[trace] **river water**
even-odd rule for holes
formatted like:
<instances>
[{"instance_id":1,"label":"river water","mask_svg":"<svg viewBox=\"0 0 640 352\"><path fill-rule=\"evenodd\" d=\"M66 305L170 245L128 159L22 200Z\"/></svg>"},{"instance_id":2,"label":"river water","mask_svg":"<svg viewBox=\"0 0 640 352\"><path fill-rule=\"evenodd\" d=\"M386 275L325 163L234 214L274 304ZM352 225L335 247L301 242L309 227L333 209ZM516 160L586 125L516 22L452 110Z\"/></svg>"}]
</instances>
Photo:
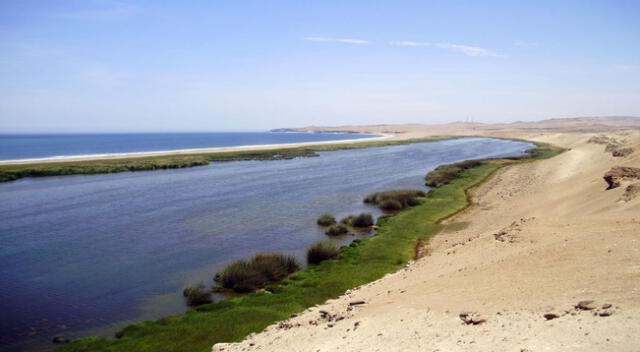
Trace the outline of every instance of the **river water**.
<instances>
[{"instance_id":1,"label":"river water","mask_svg":"<svg viewBox=\"0 0 640 352\"><path fill-rule=\"evenodd\" d=\"M439 165L469 159L519 155L533 145L527 143L483 138L466 138L426 143L325 152L318 157L273 161L249 161L214 163L208 166L186 169L113 174L30 178L0 184L0 351L50 350L52 337L58 335L75 338L93 334L108 336L127 323L183 312L186 308L180 293L185 286L202 281L209 285L215 272L230 261L249 256L258 251L280 251L303 257L304 251L310 244L327 238L315 224L316 217L328 211L338 217L365 211L379 215L376 209L362 204L363 197L371 192L401 188L424 189L423 175ZM344 245L353 237L333 239Z\"/></svg>"}]
</instances>

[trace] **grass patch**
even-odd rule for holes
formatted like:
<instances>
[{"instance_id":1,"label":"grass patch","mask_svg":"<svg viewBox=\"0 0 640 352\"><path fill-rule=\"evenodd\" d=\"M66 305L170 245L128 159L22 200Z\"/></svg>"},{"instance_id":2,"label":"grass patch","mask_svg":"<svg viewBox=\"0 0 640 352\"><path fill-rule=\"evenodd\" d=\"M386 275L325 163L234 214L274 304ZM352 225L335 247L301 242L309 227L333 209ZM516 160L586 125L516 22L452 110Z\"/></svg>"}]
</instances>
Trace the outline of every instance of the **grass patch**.
<instances>
[{"instance_id":1,"label":"grass patch","mask_svg":"<svg viewBox=\"0 0 640 352\"><path fill-rule=\"evenodd\" d=\"M263 288L268 284L280 281L293 272L300 270L300 265L295 258L277 253L258 253L253 258L246 260L239 260L230 264L224 269L215 275L215 279L223 288L230 289L240 293L252 292L258 289Z\"/></svg>"},{"instance_id":2,"label":"grass patch","mask_svg":"<svg viewBox=\"0 0 640 352\"><path fill-rule=\"evenodd\" d=\"M448 184L432 189L420 204L390 217L380 218L378 234L361 240L348 247L343 247L338 259L325 261L293 274L284 280L281 285L270 287L272 294L258 293L228 299L218 303L201 306L196 311L132 325L119 332L120 339L108 339L93 337L78 340L60 348L62 352L90 351L102 352L137 351L162 351L173 352L184 351L209 352L213 343L239 341L251 333L260 331L276 321L286 319L289 315L343 294L347 290L380 278L386 274L396 271L413 258L416 244L420 241L426 241L440 229L439 221L468 207L467 189L477 185L502 166L542 158L542 156L518 160L483 161L481 165L464 171ZM545 153L537 155L554 155L563 150L556 148L553 154Z\"/></svg>"},{"instance_id":3,"label":"grass patch","mask_svg":"<svg viewBox=\"0 0 640 352\"><path fill-rule=\"evenodd\" d=\"M337 246L331 243L325 242L319 242L310 246L307 251L307 262L310 264L318 264L323 261L337 258L339 254L339 250Z\"/></svg>"},{"instance_id":4,"label":"grass patch","mask_svg":"<svg viewBox=\"0 0 640 352\"><path fill-rule=\"evenodd\" d=\"M435 141L461 137L452 137L442 136L440 137L421 138L402 140L383 140L353 143L320 145L314 146L251 151L215 152L182 155L162 156L76 161L36 163L8 165L0 165L0 182L6 182L25 177L38 177L85 174L99 174L140 171L187 168L207 165L212 162L256 160L276 160L291 159L299 157L313 157L318 156L317 152L347 149L355 149Z\"/></svg>"},{"instance_id":5,"label":"grass patch","mask_svg":"<svg viewBox=\"0 0 640 352\"><path fill-rule=\"evenodd\" d=\"M336 219L330 214L324 214L317 219L317 224L324 227L329 226L336 224Z\"/></svg>"},{"instance_id":6,"label":"grass patch","mask_svg":"<svg viewBox=\"0 0 640 352\"><path fill-rule=\"evenodd\" d=\"M438 167L432 171L428 173L425 177L426 186L431 187L439 187L443 185L447 184L458 177L464 171L481 165L483 161L475 160L469 160L451 164L443 165Z\"/></svg>"}]
</instances>

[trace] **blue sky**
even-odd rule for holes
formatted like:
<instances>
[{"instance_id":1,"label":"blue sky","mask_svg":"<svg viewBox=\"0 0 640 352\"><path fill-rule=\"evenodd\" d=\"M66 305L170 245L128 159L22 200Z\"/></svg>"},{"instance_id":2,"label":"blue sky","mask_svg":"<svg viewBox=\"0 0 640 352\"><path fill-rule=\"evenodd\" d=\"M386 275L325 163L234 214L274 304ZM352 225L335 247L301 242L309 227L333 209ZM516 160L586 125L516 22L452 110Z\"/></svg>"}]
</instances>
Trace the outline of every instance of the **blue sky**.
<instances>
[{"instance_id":1,"label":"blue sky","mask_svg":"<svg viewBox=\"0 0 640 352\"><path fill-rule=\"evenodd\" d=\"M271 128L316 125L403 123L439 123L470 119L481 123L579 116L640 115L640 1L220 1L0 0L0 133L266 130Z\"/></svg>"}]
</instances>

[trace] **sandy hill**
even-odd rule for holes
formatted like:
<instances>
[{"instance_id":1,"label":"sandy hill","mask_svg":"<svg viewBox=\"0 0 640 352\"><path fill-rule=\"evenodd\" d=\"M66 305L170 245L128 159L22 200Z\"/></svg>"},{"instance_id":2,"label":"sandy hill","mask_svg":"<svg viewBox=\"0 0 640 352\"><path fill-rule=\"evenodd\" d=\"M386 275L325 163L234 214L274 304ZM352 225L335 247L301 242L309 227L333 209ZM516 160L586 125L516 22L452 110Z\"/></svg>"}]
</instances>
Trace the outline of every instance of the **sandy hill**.
<instances>
[{"instance_id":1,"label":"sandy hill","mask_svg":"<svg viewBox=\"0 0 640 352\"><path fill-rule=\"evenodd\" d=\"M429 254L396 273L354 290L321 306L311 308L286 322L276 324L240 343L215 345L213 350L220 351L640 351L640 168L640 146L640 131L636 129L619 129L620 118L609 118L609 125L596 121L548 121L492 127L463 125L358 127L368 131L396 130L412 135L438 134L446 130L461 134L480 129L484 135L512 136L553 143L571 149L555 158L505 168L473 192L473 206L448 222L449 226L429 242ZM617 186L611 189L603 177L614 168L610 178ZM362 305L349 306L353 301L365 301ZM613 156L618 150L627 150L623 155Z\"/></svg>"}]
</instances>

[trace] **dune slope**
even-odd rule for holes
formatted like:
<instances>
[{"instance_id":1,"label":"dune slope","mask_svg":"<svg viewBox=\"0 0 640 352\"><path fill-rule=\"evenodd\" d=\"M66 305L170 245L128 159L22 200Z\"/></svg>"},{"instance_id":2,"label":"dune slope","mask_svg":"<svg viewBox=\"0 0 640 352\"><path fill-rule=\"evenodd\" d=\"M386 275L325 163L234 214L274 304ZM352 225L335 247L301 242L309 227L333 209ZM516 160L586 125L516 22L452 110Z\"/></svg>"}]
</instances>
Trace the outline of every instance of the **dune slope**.
<instances>
[{"instance_id":1,"label":"dune slope","mask_svg":"<svg viewBox=\"0 0 640 352\"><path fill-rule=\"evenodd\" d=\"M519 133L519 137L550 143L572 149L554 158L505 168L473 192L473 207L447 221L443 231L430 241L428 255L408 265L405 269L352 291L321 306L311 308L287 321L276 324L240 343L214 345L213 351L468 351L604 351L637 351L640 344L640 215L639 180L631 176L621 178L618 187L608 190L603 175L613 167L640 167L640 132L636 130L607 130L602 133L586 132L558 133L549 132ZM613 157L612 149L633 148L632 153L622 157Z\"/></svg>"}]
</instances>

